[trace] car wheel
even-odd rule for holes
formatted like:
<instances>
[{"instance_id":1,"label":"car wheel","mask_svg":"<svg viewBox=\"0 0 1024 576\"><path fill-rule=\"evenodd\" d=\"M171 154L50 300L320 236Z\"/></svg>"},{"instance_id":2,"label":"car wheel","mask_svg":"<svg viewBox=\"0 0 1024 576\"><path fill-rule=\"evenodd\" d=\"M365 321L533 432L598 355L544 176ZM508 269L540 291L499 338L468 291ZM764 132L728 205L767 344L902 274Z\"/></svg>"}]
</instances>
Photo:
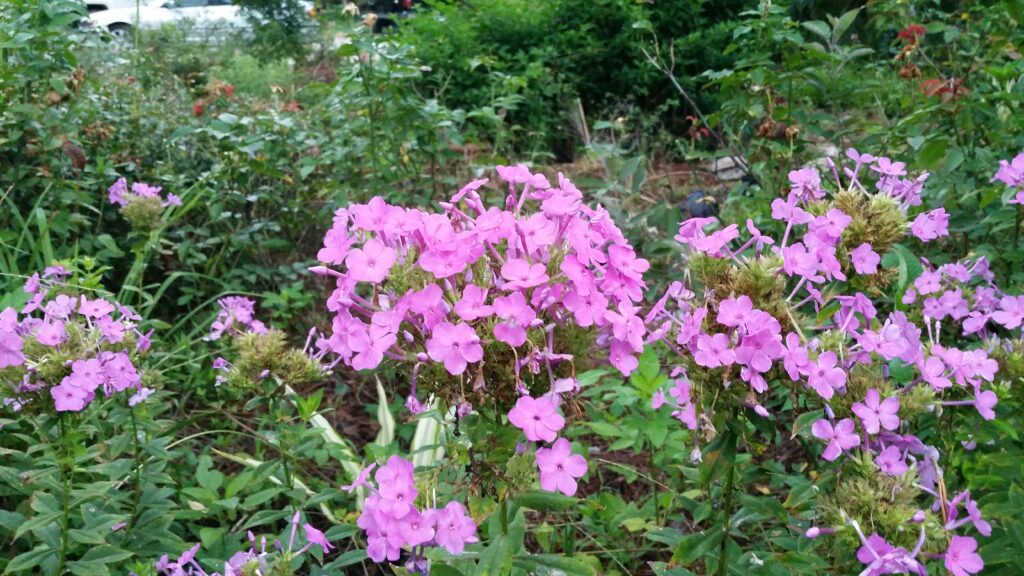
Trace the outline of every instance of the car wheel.
<instances>
[{"instance_id":1,"label":"car wheel","mask_svg":"<svg viewBox=\"0 0 1024 576\"><path fill-rule=\"evenodd\" d=\"M108 28L110 34L114 40L120 43L128 43L131 41L133 34L131 25L120 23L110 24Z\"/></svg>"}]
</instances>

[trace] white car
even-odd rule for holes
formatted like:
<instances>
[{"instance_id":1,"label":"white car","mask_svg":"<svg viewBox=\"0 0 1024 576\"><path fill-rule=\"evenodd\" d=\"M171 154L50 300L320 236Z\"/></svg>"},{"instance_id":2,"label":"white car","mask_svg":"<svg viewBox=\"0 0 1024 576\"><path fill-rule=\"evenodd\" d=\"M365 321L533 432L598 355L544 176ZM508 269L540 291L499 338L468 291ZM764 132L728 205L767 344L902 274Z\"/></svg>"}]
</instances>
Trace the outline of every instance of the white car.
<instances>
[{"instance_id":1,"label":"white car","mask_svg":"<svg viewBox=\"0 0 1024 576\"><path fill-rule=\"evenodd\" d=\"M110 10L124 8L135 8L137 0L82 0L86 7L89 14L97 11ZM149 0L139 0L142 6L148 4Z\"/></svg>"},{"instance_id":2,"label":"white car","mask_svg":"<svg viewBox=\"0 0 1024 576\"><path fill-rule=\"evenodd\" d=\"M134 4L130 7L98 11L89 14L89 27L106 30L117 39L125 40L131 37L133 28L137 26L142 30L149 29L158 29L168 24L185 25L195 37L225 32L248 29L249 24L238 6L232 5L231 0L140 0L140 4L137 8Z\"/></svg>"}]
</instances>

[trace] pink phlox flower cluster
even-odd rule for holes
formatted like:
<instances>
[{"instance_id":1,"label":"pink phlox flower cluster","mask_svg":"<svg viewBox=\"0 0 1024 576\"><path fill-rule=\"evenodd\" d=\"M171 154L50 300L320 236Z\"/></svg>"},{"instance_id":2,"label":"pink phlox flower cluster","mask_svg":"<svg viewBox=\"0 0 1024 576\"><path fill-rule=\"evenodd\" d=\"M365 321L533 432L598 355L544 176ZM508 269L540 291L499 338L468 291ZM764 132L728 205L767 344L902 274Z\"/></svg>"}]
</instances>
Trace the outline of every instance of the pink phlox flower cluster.
<instances>
[{"instance_id":1,"label":"pink phlox flower cluster","mask_svg":"<svg viewBox=\"0 0 1024 576\"><path fill-rule=\"evenodd\" d=\"M375 562L397 562L401 557L403 548L410 548L413 556L422 558L423 547L437 546L445 549L448 553L457 555L463 552L467 544L478 542L476 525L460 502L453 501L440 508L420 509L415 505L419 492L415 484L413 463L396 456L391 456L385 464L378 468L372 465L360 473L353 485L342 488L350 491L361 485L372 490L357 521L357 525L366 532L368 556ZM376 468L373 484L368 481L369 474Z\"/></svg>"},{"instance_id":2,"label":"pink phlox flower cluster","mask_svg":"<svg viewBox=\"0 0 1024 576\"><path fill-rule=\"evenodd\" d=\"M238 296L230 296L219 299L217 303L220 308L217 315L211 324L210 332L205 340L217 340L225 334L236 335L248 332L259 334L267 333L267 326L255 317L255 301L249 298Z\"/></svg>"},{"instance_id":3,"label":"pink phlox flower cluster","mask_svg":"<svg viewBox=\"0 0 1024 576\"><path fill-rule=\"evenodd\" d=\"M140 198L161 198L162 187L154 186L141 182L136 182L131 185L130 191L125 178L119 178L108 190L108 199L113 204L121 206L126 206L133 197ZM181 198L169 192L160 204L164 207L173 206L182 206Z\"/></svg>"},{"instance_id":4,"label":"pink phlox flower cluster","mask_svg":"<svg viewBox=\"0 0 1024 576\"><path fill-rule=\"evenodd\" d=\"M521 395L508 415L509 423L522 430L529 442L544 442L551 443L550 447L538 448L535 455L535 461L538 468L541 488L546 491L557 491L569 496L575 495L577 488L577 480L588 472L588 465L584 457L572 453L572 447L568 440L558 437L558 433L565 427L565 418L558 412L559 394L574 391L574 385L563 380L558 380L550 393L537 398L526 395Z\"/></svg>"},{"instance_id":5,"label":"pink phlox flower cluster","mask_svg":"<svg viewBox=\"0 0 1024 576\"><path fill-rule=\"evenodd\" d=\"M334 316L328 346L347 364L357 369L373 369L387 358L417 364L435 361L453 375L478 372L487 346L508 346L517 350L518 365L535 371L572 358L558 353L551 335L556 328L567 324L596 328L598 346L604 349L610 362L626 375L634 369L643 346L647 328L634 303L642 302L647 261L639 258L604 209L587 207L579 190L560 174L556 185L522 165L498 167L499 177L509 185L503 206L488 206L483 199L487 179L473 181L441 205L443 213L390 205L380 197L337 211L317 258L327 265L314 268L315 273L334 278L336 288L326 304Z\"/></svg>"},{"instance_id":6,"label":"pink phlox flower cluster","mask_svg":"<svg viewBox=\"0 0 1024 576\"><path fill-rule=\"evenodd\" d=\"M46 390L57 412L77 412L82 410L95 398L97 389L109 397L118 392L132 391L131 406L143 401L154 391L141 386L141 377L132 360L132 352L148 350L150 333L141 333L136 324L142 319L129 308L103 298L73 297L62 292L68 271L59 265L47 269L42 276L34 273L25 284L24 291L30 295L28 303L19 312L9 307L0 312L0 368L19 367L23 369L22 380L10 393L15 402L4 402L19 409L32 398L28 394ZM75 346L76 357L67 361L67 374L58 382L41 382L36 375L39 364L50 360L48 352L34 359L25 355L25 338L32 338L47 349L66 350L71 324L81 344ZM129 349L124 342L130 333L136 337L135 350Z\"/></svg>"},{"instance_id":7,"label":"pink phlox flower cluster","mask_svg":"<svg viewBox=\"0 0 1024 576\"><path fill-rule=\"evenodd\" d=\"M999 160L1000 167L990 181L994 182L999 181L1011 188L1015 188L1019 189L1008 203L1011 204L1024 205L1024 151L1016 156L1011 160Z\"/></svg>"}]
</instances>

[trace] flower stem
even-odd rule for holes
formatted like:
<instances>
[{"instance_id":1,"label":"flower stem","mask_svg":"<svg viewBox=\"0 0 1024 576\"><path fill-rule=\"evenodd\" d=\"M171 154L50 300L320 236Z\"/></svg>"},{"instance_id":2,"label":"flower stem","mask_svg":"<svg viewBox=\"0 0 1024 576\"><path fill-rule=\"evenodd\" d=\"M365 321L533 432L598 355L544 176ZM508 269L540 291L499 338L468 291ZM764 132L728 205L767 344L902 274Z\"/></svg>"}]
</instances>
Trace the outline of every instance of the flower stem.
<instances>
[{"instance_id":1,"label":"flower stem","mask_svg":"<svg viewBox=\"0 0 1024 576\"><path fill-rule=\"evenodd\" d=\"M139 432L136 415L132 406L128 405L128 396L125 396L131 419L135 463L134 470L134 490L131 516L125 530L126 534L132 530L138 518L138 511L142 493L141 478L141 470L144 465L141 459L141 448L139 442Z\"/></svg>"},{"instance_id":2,"label":"flower stem","mask_svg":"<svg viewBox=\"0 0 1024 576\"><path fill-rule=\"evenodd\" d=\"M728 465L726 480L724 488L723 518L722 535L720 546L717 570L717 576L725 576L728 557L728 542L729 528L731 520L731 511L734 488L734 473L735 463L732 459Z\"/></svg>"},{"instance_id":3,"label":"flower stem","mask_svg":"<svg viewBox=\"0 0 1024 576\"><path fill-rule=\"evenodd\" d=\"M69 457L68 444L69 440L66 435L66 413L61 413L59 417L60 450L59 461L59 466L62 488L62 509L63 513L60 540L60 546L58 567L54 574L59 575L63 573L67 558L68 540L70 520L70 491L72 470L69 470L68 461Z\"/></svg>"}]
</instances>

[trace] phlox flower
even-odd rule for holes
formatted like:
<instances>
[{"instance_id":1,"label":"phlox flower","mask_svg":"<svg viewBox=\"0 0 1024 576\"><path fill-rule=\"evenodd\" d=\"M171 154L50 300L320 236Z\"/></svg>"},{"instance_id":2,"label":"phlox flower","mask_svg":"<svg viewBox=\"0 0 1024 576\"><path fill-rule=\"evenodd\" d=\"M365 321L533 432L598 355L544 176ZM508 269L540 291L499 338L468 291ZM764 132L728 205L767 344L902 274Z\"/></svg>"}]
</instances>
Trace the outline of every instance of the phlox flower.
<instances>
[{"instance_id":1,"label":"phlox flower","mask_svg":"<svg viewBox=\"0 0 1024 576\"><path fill-rule=\"evenodd\" d=\"M506 290L522 290L529 289L544 283L549 279L546 273L546 268L543 264L539 263L532 264L526 260L521 258L514 258L506 261L501 268L501 275L506 281L503 287Z\"/></svg>"},{"instance_id":2,"label":"phlox flower","mask_svg":"<svg viewBox=\"0 0 1024 576\"><path fill-rule=\"evenodd\" d=\"M436 527L435 539L438 544L451 554L461 554L464 550L466 544L478 542L476 534L477 527L473 521L467 514L461 503L452 500L444 508L434 511L432 520Z\"/></svg>"},{"instance_id":3,"label":"phlox flower","mask_svg":"<svg viewBox=\"0 0 1024 576\"><path fill-rule=\"evenodd\" d=\"M554 441L558 432L565 426L565 420L557 411L557 405L554 399L549 396L544 396L535 399L529 396L520 396L515 405L508 415L509 422L524 432L528 440L550 442Z\"/></svg>"},{"instance_id":4,"label":"phlox flower","mask_svg":"<svg viewBox=\"0 0 1024 576\"><path fill-rule=\"evenodd\" d=\"M811 429L813 435L820 439L829 441L821 457L827 461L834 461L844 451L860 444L860 438L855 431L855 425L852 419L847 418L838 422L834 427L828 420L820 419L813 423Z\"/></svg>"},{"instance_id":5,"label":"phlox flower","mask_svg":"<svg viewBox=\"0 0 1024 576\"><path fill-rule=\"evenodd\" d=\"M832 398L836 390L843 387L847 380L847 374L841 367L837 367L838 359L834 351L826 351L821 353L815 361L808 363L807 368L808 384L823 398L827 400Z\"/></svg>"},{"instance_id":6,"label":"phlox flower","mask_svg":"<svg viewBox=\"0 0 1024 576\"><path fill-rule=\"evenodd\" d=\"M714 368L722 366L727 366L735 362L735 352L731 349L729 337L725 334L716 334L712 335L702 334L697 337L696 351L694 351L694 360L698 365L710 368Z\"/></svg>"},{"instance_id":7,"label":"phlox flower","mask_svg":"<svg viewBox=\"0 0 1024 576\"><path fill-rule=\"evenodd\" d=\"M471 321L489 316L493 314L494 310L493 306L485 304L488 294L488 290L469 283L464 289L462 297L455 305L454 310L465 321Z\"/></svg>"},{"instance_id":8,"label":"phlox flower","mask_svg":"<svg viewBox=\"0 0 1024 576\"><path fill-rule=\"evenodd\" d=\"M351 276L358 281L363 281L375 284L382 282L387 276L396 259L396 251L375 239L371 239L363 244L362 248L353 249L348 254L345 261Z\"/></svg>"},{"instance_id":9,"label":"phlox flower","mask_svg":"<svg viewBox=\"0 0 1024 576\"><path fill-rule=\"evenodd\" d=\"M540 472L540 484L542 489L549 492L557 491L567 496L575 496L577 489L577 479L586 474L588 468L586 460L580 455L572 454L570 442L564 438L560 438L549 448L542 448L537 451L536 456L537 465Z\"/></svg>"},{"instance_id":10,"label":"phlox flower","mask_svg":"<svg viewBox=\"0 0 1024 576\"><path fill-rule=\"evenodd\" d=\"M851 409L861 420L865 430L870 434L878 434L880 427L890 431L895 430L899 427L900 421L898 415L900 405L898 397L894 396L882 400L879 391L872 387L867 392L863 402L854 403Z\"/></svg>"},{"instance_id":11,"label":"phlox flower","mask_svg":"<svg viewBox=\"0 0 1024 576\"><path fill-rule=\"evenodd\" d=\"M943 207L927 212L919 214L910 225L910 230L913 235L923 242L927 242L935 239L939 237L948 235L948 226L949 216Z\"/></svg>"},{"instance_id":12,"label":"phlox flower","mask_svg":"<svg viewBox=\"0 0 1024 576\"><path fill-rule=\"evenodd\" d=\"M478 362L483 359L483 351L479 337L473 328L463 322L456 325L449 322L441 322L434 327L431 337L427 340L426 345L427 352L430 358L438 362L442 362L449 373L453 375L463 374L469 363Z\"/></svg>"},{"instance_id":13,"label":"phlox flower","mask_svg":"<svg viewBox=\"0 0 1024 576\"><path fill-rule=\"evenodd\" d=\"M959 536L953 536L944 556L944 564L947 570L954 576L965 576L978 573L984 568L984 562L977 552L977 542L973 537Z\"/></svg>"},{"instance_id":14,"label":"phlox flower","mask_svg":"<svg viewBox=\"0 0 1024 576\"><path fill-rule=\"evenodd\" d=\"M880 256L873 250L869 243L863 243L850 253L851 261L857 274L873 274L877 273L878 266L881 260Z\"/></svg>"},{"instance_id":15,"label":"phlox flower","mask_svg":"<svg viewBox=\"0 0 1024 576\"><path fill-rule=\"evenodd\" d=\"M905 461L905 457L901 450L896 446L889 446L875 457L874 462L882 472L888 475L895 476L904 474L909 468Z\"/></svg>"},{"instance_id":16,"label":"phlox flower","mask_svg":"<svg viewBox=\"0 0 1024 576\"><path fill-rule=\"evenodd\" d=\"M526 341L527 335L527 329L536 317L534 309L528 305L522 292L515 292L494 300L494 312L502 321L494 325L494 334L496 339L514 347L522 346Z\"/></svg>"}]
</instances>

